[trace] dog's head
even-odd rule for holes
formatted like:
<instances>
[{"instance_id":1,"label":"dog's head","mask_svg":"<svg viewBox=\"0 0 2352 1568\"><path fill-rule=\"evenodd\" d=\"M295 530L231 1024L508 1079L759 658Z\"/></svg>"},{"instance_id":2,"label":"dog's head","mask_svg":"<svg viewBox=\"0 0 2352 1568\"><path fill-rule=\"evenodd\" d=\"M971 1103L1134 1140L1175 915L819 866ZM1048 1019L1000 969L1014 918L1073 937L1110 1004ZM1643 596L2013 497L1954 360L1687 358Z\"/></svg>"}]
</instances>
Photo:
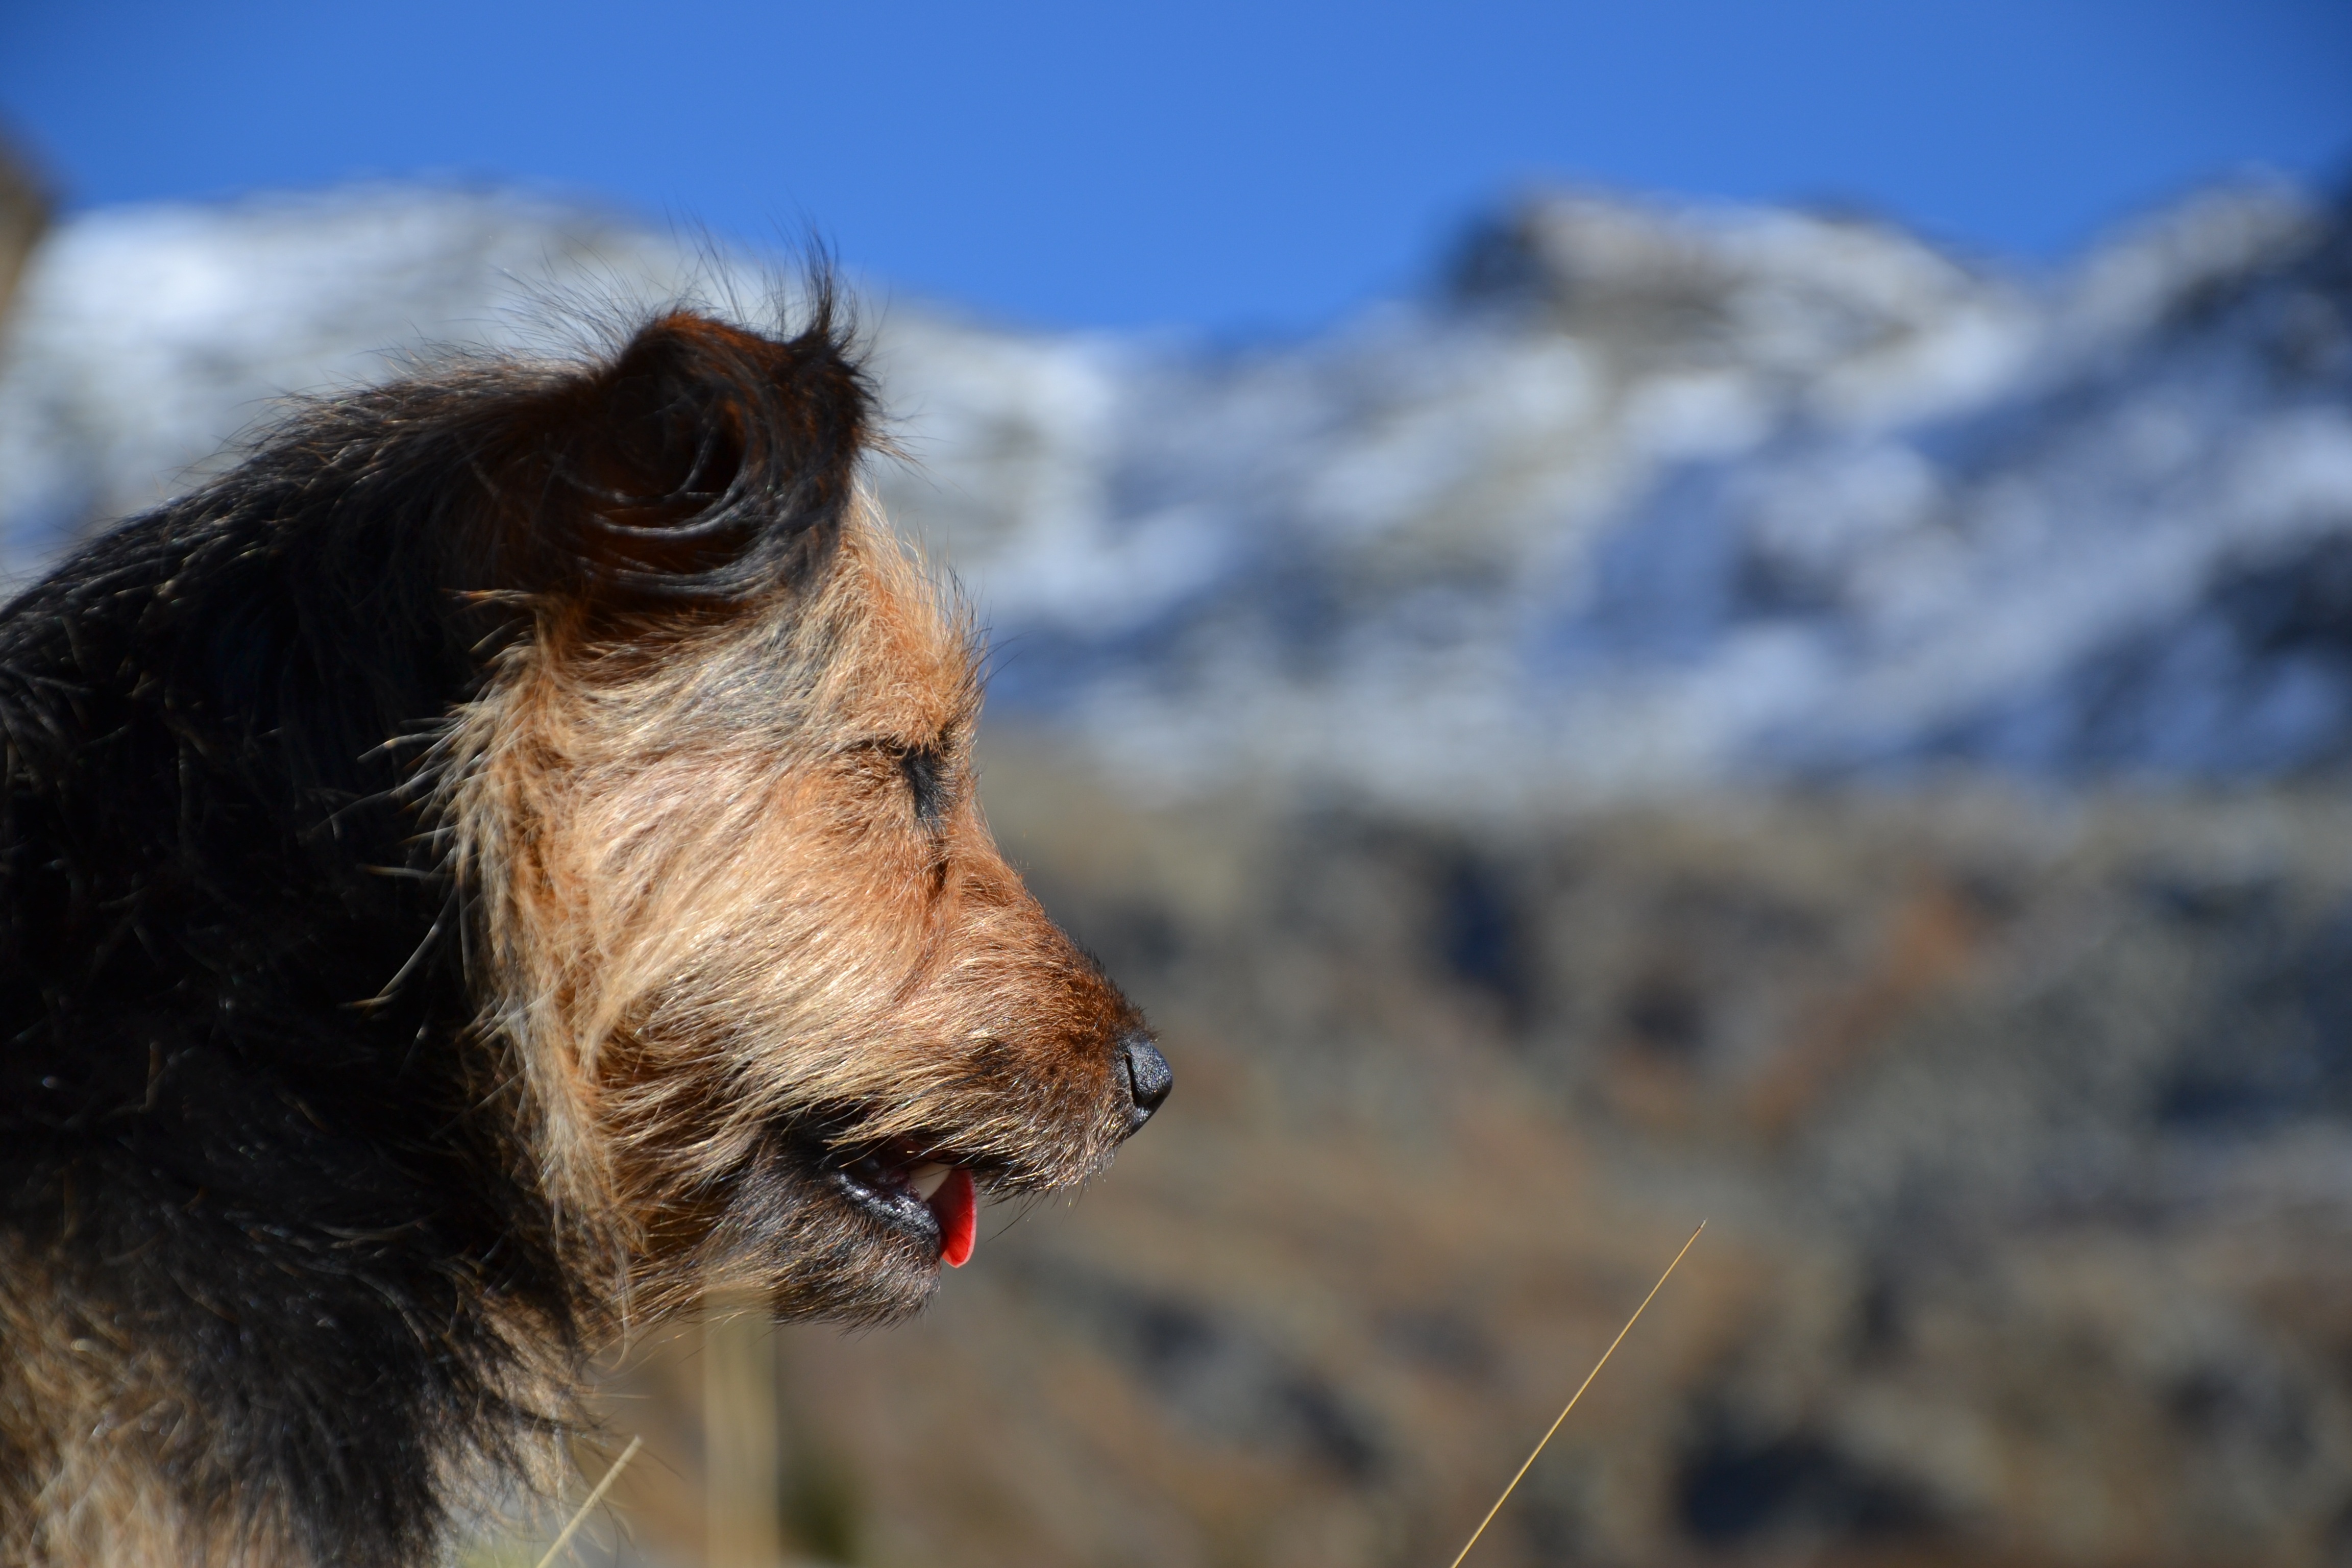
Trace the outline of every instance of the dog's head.
<instances>
[{"instance_id":1,"label":"dog's head","mask_svg":"<svg viewBox=\"0 0 2352 1568\"><path fill-rule=\"evenodd\" d=\"M472 967L488 1035L523 1079L544 1181L585 1228L618 1237L639 1303L671 1304L705 1285L763 1292L781 1312L880 1320L913 1310L971 1246L974 1193L1039 1192L1085 1178L1161 1103L1170 1075L1134 1007L1044 914L994 847L976 803L971 747L981 699L971 626L881 521L858 483L869 396L829 316L785 342L686 314L654 321L605 363L547 374L482 418L470 468L486 478L452 569L506 634L488 679L443 743L440 808L475 902Z\"/></svg>"}]
</instances>

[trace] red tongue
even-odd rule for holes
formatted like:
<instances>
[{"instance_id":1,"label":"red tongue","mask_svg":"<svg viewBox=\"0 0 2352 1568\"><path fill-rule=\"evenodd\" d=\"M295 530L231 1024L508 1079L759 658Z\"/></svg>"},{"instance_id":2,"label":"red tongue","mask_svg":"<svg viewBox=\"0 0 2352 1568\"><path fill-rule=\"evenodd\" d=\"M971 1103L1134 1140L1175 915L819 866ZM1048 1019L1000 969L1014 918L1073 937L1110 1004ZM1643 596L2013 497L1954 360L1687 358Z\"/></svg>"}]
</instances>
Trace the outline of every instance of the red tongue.
<instances>
[{"instance_id":1,"label":"red tongue","mask_svg":"<svg viewBox=\"0 0 2352 1568\"><path fill-rule=\"evenodd\" d=\"M961 1267L971 1256L974 1247L976 1226L976 1198L973 1182L965 1169L953 1168L928 1202L941 1229L941 1260L950 1267Z\"/></svg>"}]
</instances>

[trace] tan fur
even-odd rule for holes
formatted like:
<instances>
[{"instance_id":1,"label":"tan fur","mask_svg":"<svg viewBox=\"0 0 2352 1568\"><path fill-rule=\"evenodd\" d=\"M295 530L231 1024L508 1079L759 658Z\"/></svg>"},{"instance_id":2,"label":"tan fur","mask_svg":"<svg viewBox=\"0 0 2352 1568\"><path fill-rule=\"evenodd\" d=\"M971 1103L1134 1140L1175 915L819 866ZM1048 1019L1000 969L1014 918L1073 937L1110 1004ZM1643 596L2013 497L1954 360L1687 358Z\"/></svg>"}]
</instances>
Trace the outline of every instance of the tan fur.
<instances>
[{"instance_id":1,"label":"tan fur","mask_svg":"<svg viewBox=\"0 0 2352 1568\"><path fill-rule=\"evenodd\" d=\"M164 1354L130 1321L100 1303L85 1301L65 1279L0 1237L0 1563L12 1568L310 1568L317 1561L269 1500L211 1452L204 1413L194 1407ZM515 1473L497 1479L547 1492L560 1484L566 1466L555 1441L517 1444L506 1456ZM562 1397L567 1371L552 1361L518 1373L507 1393L520 1404L550 1408ZM443 1468L446 1495L478 1510L493 1506L486 1477Z\"/></svg>"},{"instance_id":2,"label":"tan fur","mask_svg":"<svg viewBox=\"0 0 2352 1568\"><path fill-rule=\"evenodd\" d=\"M105 1568L213 1564L268 1568L299 1561L274 1521L232 1519L225 1507L205 1513L191 1509L185 1494L159 1479L170 1458L192 1459L204 1470L201 1453L179 1453L198 1426L170 1370L126 1326L84 1308L36 1261L0 1243L0 1340L9 1352L0 1363L0 1562L34 1568ZM205 1489L224 1501L234 1494L234 1477L214 1473Z\"/></svg>"}]
</instances>

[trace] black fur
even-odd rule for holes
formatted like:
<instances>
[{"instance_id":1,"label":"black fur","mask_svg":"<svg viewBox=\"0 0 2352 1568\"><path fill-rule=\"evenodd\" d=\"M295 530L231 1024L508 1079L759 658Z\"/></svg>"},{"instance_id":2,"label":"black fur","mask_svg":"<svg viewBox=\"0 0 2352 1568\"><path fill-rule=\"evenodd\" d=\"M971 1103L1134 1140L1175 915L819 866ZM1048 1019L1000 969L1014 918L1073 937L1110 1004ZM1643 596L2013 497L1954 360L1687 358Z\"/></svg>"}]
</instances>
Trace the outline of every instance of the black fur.
<instances>
[{"instance_id":1,"label":"black fur","mask_svg":"<svg viewBox=\"0 0 2352 1568\"><path fill-rule=\"evenodd\" d=\"M419 767L437 726L478 689L494 653L538 616L590 611L641 628L751 594L821 563L852 483L870 401L823 292L813 326L782 343L680 317L651 324L605 363L559 369L479 363L306 408L220 482L100 538L0 613L0 1225L123 1342L159 1349L204 1429L163 1447L169 1477L199 1515L281 1511L321 1562L391 1564L426 1553L446 1521L436 1460L468 1447L493 1459L570 1412L514 1396L531 1358L578 1356L595 1309L566 1269L520 1126L511 1066L475 1032L464 890L453 884Z\"/></svg>"}]
</instances>

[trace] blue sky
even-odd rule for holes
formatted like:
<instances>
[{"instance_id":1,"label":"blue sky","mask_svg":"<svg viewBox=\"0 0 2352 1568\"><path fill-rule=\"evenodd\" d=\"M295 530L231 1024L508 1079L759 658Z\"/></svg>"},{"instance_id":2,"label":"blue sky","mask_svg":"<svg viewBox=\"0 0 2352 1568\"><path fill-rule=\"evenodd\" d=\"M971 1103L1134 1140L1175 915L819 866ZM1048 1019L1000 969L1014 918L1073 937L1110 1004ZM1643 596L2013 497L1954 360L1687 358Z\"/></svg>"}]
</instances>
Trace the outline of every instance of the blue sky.
<instances>
[{"instance_id":1,"label":"blue sky","mask_svg":"<svg viewBox=\"0 0 2352 1568\"><path fill-rule=\"evenodd\" d=\"M998 316L1055 324L1299 331L1424 280L1465 218L1531 181L1572 180L1728 199L1822 201L1876 209L1963 247L2038 261L2061 257L2107 224L2218 174L2255 163L2339 185L2352 170L2352 0L1622 0L1602 3L1010 4L835 3L511 4L0 0L0 110L75 206L408 174L549 185L755 242L813 226L861 271Z\"/></svg>"}]
</instances>

